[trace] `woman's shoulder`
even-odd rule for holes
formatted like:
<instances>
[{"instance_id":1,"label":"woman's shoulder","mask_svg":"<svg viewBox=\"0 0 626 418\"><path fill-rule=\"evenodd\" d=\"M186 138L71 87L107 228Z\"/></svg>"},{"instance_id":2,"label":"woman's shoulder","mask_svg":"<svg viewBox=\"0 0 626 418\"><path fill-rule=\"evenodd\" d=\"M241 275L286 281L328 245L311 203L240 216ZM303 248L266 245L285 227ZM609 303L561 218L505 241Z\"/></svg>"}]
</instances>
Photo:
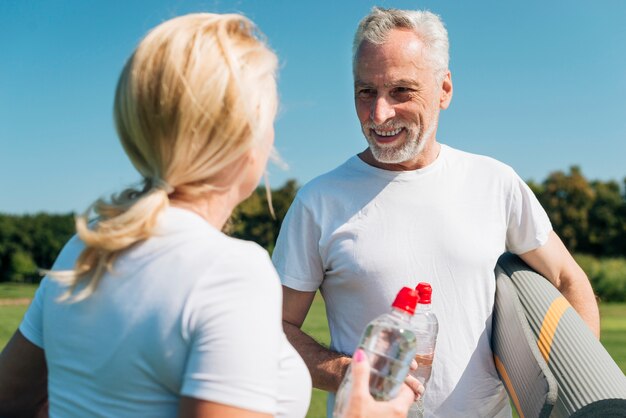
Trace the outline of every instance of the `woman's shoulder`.
<instances>
[{"instance_id":1,"label":"woman's shoulder","mask_svg":"<svg viewBox=\"0 0 626 418\"><path fill-rule=\"evenodd\" d=\"M254 242L240 239L224 235L223 244L224 242L223 251L220 257L222 263L224 267L228 267L234 271L243 271L252 273L257 275L261 273L274 275L275 271L268 252L258 244Z\"/></svg>"},{"instance_id":2,"label":"woman's shoulder","mask_svg":"<svg viewBox=\"0 0 626 418\"><path fill-rule=\"evenodd\" d=\"M59 253L51 269L52 270L72 270L75 266L76 260L82 251L85 247L83 242L76 233L67 241Z\"/></svg>"}]
</instances>

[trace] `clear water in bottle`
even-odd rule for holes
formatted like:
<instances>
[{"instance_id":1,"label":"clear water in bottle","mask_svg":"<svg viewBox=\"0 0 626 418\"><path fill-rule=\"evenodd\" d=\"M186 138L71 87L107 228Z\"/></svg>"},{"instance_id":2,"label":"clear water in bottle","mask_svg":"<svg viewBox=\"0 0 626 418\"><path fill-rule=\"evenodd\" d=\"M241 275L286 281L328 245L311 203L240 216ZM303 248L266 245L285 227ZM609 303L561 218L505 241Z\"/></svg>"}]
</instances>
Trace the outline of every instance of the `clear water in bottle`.
<instances>
[{"instance_id":1,"label":"clear water in bottle","mask_svg":"<svg viewBox=\"0 0 626 418\"><path fill-rule=\"evenodd\" d=\"M432 372L432 367L438 330L438 321L432 309L431 305L432 287L427 283L423 282L418 284L417 289L420 298L412 322L417 339L417 348L415 357L418 367L416 370L412 370L410 374L421 382L426 389ZM412 418L418 418L423 416L424 412L424 397L428 394L425 392L424 396L419 399L412 405L409 415Z\"/></svg>"},{"instance_id":2,"label":"clear water in bottle","mask_svg":"<svg viewBox=\"0 0 626 418\"><path fill-rule=\"evenodd\" d=\"M370 394L377 400L388 400L394 398L398 393L408 373L410 365L416 351L417 339L411 321L418 297L415 290L404 287L398 294L392 306L391 312L381 315L367 325L360 340L359 347L364 350L371 367L369 383ZM346 409L352 388L351 379L351 371L348 370L336 395L333 417L342 417Z\"/></svg>"},{"instance_id":3,"label":"clear water in bottle","mask_svg":"<svg viewBox=\"0 0 626 418\"><path fill-rule=\"evenodd\" d=\"M366 353L371 366L370 385L370 393L376 400L388 400L396 397L408 373L411 360L415 352L416 344L416 336L410 328L396 327L398 321L391 321L387 318L379 318L368 325L364 332L360 346Z\"/></svg>"},{"instance_id":4,"label":"clear water in bottle","mask_svg":"<svg viewBox=\"0 0 626 418\"><path fill-rule=\"evenodd\" d=\"M415 359L417 363L418 367L416 371L411 371L411 375L417 378L423 385L427 383L430 378L432 370L432 364L434 355L434 351L428 354L416 354Z\"/></svg>"}]
</instances>

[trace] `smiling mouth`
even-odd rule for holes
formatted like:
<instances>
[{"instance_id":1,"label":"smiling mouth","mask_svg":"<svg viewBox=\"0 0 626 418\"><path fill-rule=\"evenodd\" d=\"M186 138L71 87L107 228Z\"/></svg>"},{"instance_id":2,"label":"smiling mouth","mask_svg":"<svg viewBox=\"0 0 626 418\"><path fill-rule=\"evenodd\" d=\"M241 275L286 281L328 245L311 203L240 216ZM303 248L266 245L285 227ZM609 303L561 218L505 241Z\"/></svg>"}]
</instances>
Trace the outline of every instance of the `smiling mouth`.
<instances>
[{"instance_id":1,"label":"smiling mouth","mask_svg":"<svg viewBox=\"0 0 626 418\"><path fill-rule=\"evenodd\" d=\"M391 130L381 130L372 128L370 130L375 138L377 142L387 143L396 140L405 128L398 128Z\"/></svg>"}]
</instances>

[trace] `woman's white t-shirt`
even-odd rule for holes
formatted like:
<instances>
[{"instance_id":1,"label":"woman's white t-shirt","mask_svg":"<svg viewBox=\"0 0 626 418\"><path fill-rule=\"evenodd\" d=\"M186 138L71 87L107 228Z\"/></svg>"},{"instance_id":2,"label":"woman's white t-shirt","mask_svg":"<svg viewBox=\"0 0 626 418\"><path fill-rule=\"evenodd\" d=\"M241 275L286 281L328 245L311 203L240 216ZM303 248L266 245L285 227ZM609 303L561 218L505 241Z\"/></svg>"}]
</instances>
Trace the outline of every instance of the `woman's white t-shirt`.
<instances>
[{"instance_id":1,"label":"woman's white t-shirt","mask_svg":"<svg viewBox=\"0 0 626 418\"><path fill-rule=\"evenodd\" d=\"M281 318L282 298L280 283L267 253L259 245L225 236L193 212L169 207L160 218L155 236L125 251L114 264L112 272L105 274L94 295L78 303L61 303L56 300L67 288L48 277L44 279L20 327L21 334L45 351L49 382L50 417L176 417L181 396L196 398L283 417L305 417L310 398L311 382L306 366L283 334ZM65 247L53 267L55 271L72 269L83 245L75 236Z\"/></svg>"}]
</instances>

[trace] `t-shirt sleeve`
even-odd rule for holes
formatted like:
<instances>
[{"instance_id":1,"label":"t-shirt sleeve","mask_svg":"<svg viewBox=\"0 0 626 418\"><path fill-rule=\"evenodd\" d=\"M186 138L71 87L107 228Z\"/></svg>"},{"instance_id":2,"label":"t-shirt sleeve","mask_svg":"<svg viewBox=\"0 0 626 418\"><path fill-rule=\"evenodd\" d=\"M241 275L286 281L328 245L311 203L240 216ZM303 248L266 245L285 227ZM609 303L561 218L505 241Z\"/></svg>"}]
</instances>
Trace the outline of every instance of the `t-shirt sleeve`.
<instances>
[{"instance_id":1,"label":"t-shirt sleeve","mask_svg":"<svg viewBox=\"0 0 626 418\"><path fill-rule=\"evenodd\" d=\"M225 255L218 266L210 269L210 279L200 280L187 301L183 315L183 337L189 341L190 349L184 373L181 391L182 395L264 413L276 414L277 410L280 348L284 338L281 317L282 296L279 281L267 253L256 245L250 245L237 255Z\"/></svg>"},{"instance_id":2,"label":"t-shirt sleeve","mask_svg":"<svg viewBox=\"0 0 626 418\"><path fill-rule=\"evenodd\" d=\"M46 276L42 280L28 309L19 327L20 332L31 342L41 348L45 350L44 343L43 317L44 307L44 303L46 296L50 297L55 291L56 284L51 277ZM64 246L54 263L51 269L53 271L61 271L72 270L76 259L85 246L75 234Z\"/></svg>"},{"instance_id":3,"label":"t-shirt sleeve","mask_svg":"<svg viewBox=\"0 0 626 418\"><path fill-rule=\"evenodd\" d=\"M517 174L513 173L513 178L511 190L509 197L508 220L506 243L507 250L516 254L522 254L540 247L546 243L552 228L550 221L545 211L532 191L528 186Z\"/></svg>"},{"instance_id":4,"label":"t-shirt sleeve","mask_svg":"<svg viewBox=\"0 0 626 418\"><path fill-rule=\"evenodd\" d=\"M283 221L273 254L272 259L283 285L299 291L315 291L321 286L324 276L324 268L319 248L320 234L320 229L310 209L306 207L302 200L297 196Z\"/></svg>"},{"instance_id":5,"label":"t-shirt sleeve","mask_svg":"<svg viewBox=\"0 0 626 418\"><path fill-rule=\"evenodd\" d=\"M43 326L43 304L45 289L49 279L46 277L41 282L29 307L24 316L23 320L19 326L19 330L25 338L38 347L44 349Z\"/></svg>"}]
</instances>

